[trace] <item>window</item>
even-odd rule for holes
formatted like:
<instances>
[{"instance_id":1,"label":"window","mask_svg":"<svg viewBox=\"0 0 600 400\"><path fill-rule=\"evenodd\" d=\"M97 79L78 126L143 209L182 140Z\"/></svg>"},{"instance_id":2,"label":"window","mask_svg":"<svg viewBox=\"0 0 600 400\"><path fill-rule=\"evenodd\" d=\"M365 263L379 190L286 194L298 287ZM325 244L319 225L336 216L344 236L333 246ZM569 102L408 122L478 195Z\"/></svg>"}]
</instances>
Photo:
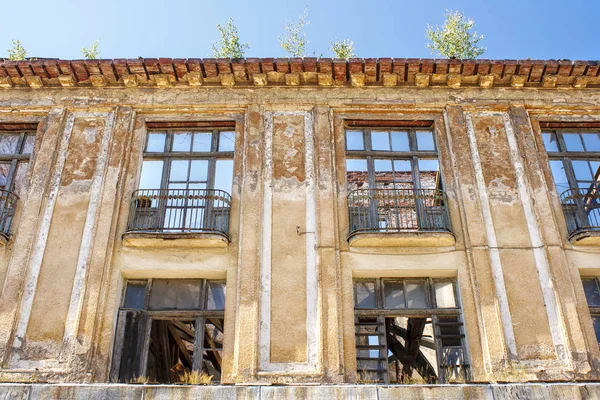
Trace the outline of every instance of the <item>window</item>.
<instances>
[{"instance_id":1,"label":"window","mask_svg":"<svg viewBox=\"0 0 600 400\"><path fill-rule=\"evenodd\" d=\"M22 132L12 131L7 131L0 134L0 235L5 239L9 237L10 233L10 228L14 215L17 199L22 193L29 164L29 160L34 147L35 135L35 131L26 131Z\"/></svg>"},{"instance_id":2,"label":"window","mask_svg":"<svg viewBox=\"0 0 600 400\"><path fill-rule=\"evenodd\" d=\"M212 382L221 381L225 294L225 281L208 280L166 279L152 279L148 280L126 282L118 319L111 380L126 383L141 379L148 382L165 383L173 383L186 382L190 373L194 371L212 376Z\"/></svg>"},{"instance_id":3,"label":"window","mask_svg":"<svg viewBox=\"0 0 600 400\"><path fill-rule=\"evenodd\" d=\"M148 134L139 186L139 190L134 195L132 212L130 218L129 230L171 232L194 232L211 231L227 235L233 174L233 159L235 132L222 130L167 130L165 131L153 131Z\"/></svg>"},{"instance_id":4,"label":"window","mask_svg":"<svg viewBox=\"0 0 600 400\"><path fill-rule=\"evenodd\" d=\"M463 381L469 378L469 366L465 349L465 339L460 307L456 294L456 281L447 279L408 279L382 278L380 279L356 279L354 283L356 348L357 370L360 382L403 383L443 383L451 381Z\"/></svg>"},{"instance_id":5,"label":"window","mask_svg":"<svg viewBox=\"0 0 600 400\"><path fill-rule=\"evenodd\" d=\"M600 230L600 196L598 192L600 188L600 137L599 132L591 131L544 131L542 135L548 155L551 169L557 191L560 195L569 231L572 235L582 230Z\"/></svg>"},{"instance_id":6,"label":"window","mask_svg":"<svg viewBox=\"0 0 600 400\"><path fill-rule=\"evenodd\" d=\"M597 277L583 277L582 281L586 297L593 323L594 329L598 343L600 344L600 296L599 281Z\"/></svg>"},{"instance_id":7,"label":"window","mask_svg":"<svg viewBox=\"0 0 600 400\"><path fill-rule=\"evenodd\" d=\"M346 134L346 166L349 197L350 226L351 236L353 232L375 231L430 230L449 230L449 220L445 206L445 196L443 192L436 145L433 130L411 129L385 130L364 128L366 129L347 129Z\"/></svg>"}]
</instances>

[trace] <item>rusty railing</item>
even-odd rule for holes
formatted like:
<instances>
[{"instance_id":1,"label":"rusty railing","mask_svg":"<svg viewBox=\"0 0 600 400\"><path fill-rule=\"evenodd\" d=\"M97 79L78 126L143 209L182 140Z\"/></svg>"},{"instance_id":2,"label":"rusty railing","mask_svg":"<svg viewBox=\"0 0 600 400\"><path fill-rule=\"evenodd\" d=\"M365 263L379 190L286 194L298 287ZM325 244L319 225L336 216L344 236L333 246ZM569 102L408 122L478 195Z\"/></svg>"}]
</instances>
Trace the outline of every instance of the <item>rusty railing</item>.
<instances>
[{"instance_id":1,"label":"rusty railing","mask_svg":"<svg viewBox=\"0 0 600 400\"><path fill-rule=\"evenodd\" d=\"M208 233L217 233L229 238L229 220L231 200L230 194L222 190L204 189L141 189L134 192L132 198L127 231L132 232L163 233L177 232Z\"/></svg>"},{"instance_id":2,"label":"rusty railing","mask_svg":"<svg viewBox=\"0 0 600 400\"><path fill-rule=\"evenodd\" d=\"M600 195L599 188L594 187L584 189L580 188L576 189L569 189L563 192L560 196L562 207L564 212L568 230L570 237L582 232L591 231L600 231Z\"/></svg>"},{"instance_id":3,"label":"rusty railing","mask_svg":"<svg viewBox=\"0 0 600 400\"><path fill-rule=\"evenodd\" d=\"M434 189L358 189L349 193L348 198L350 231L349 235L365 232L394 232L411 231L415 232L424 231L451 231L450 221L448 212L446 195L442 190Z\"/></svg>"}]
</instances>

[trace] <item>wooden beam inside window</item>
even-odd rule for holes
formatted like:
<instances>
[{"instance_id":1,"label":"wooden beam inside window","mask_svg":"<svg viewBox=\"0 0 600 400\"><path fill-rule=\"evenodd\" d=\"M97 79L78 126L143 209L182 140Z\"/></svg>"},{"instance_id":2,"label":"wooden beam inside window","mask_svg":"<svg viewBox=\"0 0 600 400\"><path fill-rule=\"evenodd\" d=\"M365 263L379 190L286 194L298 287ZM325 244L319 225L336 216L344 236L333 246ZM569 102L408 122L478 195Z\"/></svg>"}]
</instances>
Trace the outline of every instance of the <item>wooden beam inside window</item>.
<instances>
[{"instance_id":1,"label":"wooden beam inside window","mask_svg":"<svg viewBox=\"0 0 600 400\"><path fill-rule=\"evenodd\" d=\"M349 127L365 127L376 128L381 127L394 128L432 128L434 121L428 120L345 120L346 126Z\"/></svg>"},{"instance_id":2,"label":"wooden beam inside window","mask_svg":"<svg viewBox=\"0 0 600 400\"><path fill-rule=\"evenodd\" d=\"M539 124L542 129L600 129L600 121L575 122L573 121L540 121Z\"/></svg>"},{"instance_id":3,"label":"wooden beam inside window","mask_svg":"<svg viewBox=\"0 0 600 400\"><path fill-rule=\"evenodd\" d=\"M159 129L182 128L235 128L235 121L176 121L170 122L164 121L166 122L146 122L148 129Z\"/></svg>"},{"instance_id":4,"label":"wooden beam inside window","mask_svg":"<svg viewBox=\"0 0 600 400\"><path fill-rule=\"evenodd\" d=\"M37 129L37 123L0 123L0 131L36 131Z\"/></svg>"}]
</instances>

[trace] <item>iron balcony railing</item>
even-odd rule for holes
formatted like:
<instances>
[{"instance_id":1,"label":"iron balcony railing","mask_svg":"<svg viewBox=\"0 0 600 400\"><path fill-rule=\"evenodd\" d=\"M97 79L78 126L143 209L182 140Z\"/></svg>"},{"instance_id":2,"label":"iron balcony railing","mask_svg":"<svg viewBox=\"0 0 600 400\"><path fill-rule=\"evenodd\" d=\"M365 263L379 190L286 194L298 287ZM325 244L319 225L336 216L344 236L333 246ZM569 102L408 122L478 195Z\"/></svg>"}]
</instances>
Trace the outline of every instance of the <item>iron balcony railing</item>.
<instances>
[{"instance_id":1,"label":"iron balcony railing","mask_svg":"<svg viewBox=\"0 0 600 400\"><path fill-rule=\"evenodd\" d=\"M196 233L217 233L229 238L229 222L231 199L230 194L222 190L202 189L158 189L152 190L144 189L134 191L132 198L128 224L128 232L167 233L187 232Z\"/></svg>"},{"instance_id":2,"label":"iron balcony railing","mask_svg":"<svg viewBox=\"0 0 600 400\"><path fill-rule=\"evenodd\" d=\"M447 206L447 196L442 190L434 189L359 189L350 192L348 196L350 231L350 236L364 232L395 232L410 231L414 232L427 231L451 231L450 221Z\"/></svg>"},{"instance_id":3,"label":"iron balcony railing","mask_svg":"<svg viewBox=\"0 0 600 400\"><path fill-rule=\"evenodd\" d=\"M560 196L562 207L564 212L568 230L570 237L583 232L596 231L600 232L600 188L595 187L585 189L581 188L575 189L569 189L563 192Z\"/></svg>"},{"instance_id":4,"label":"iron balcony railing","mask_svg":"<svg viewBox=\"0 0 600 400\"><path fill-rule=\"evenodd\" d=\"M0 190L0 235L4 236L7 240L10 236L10 229L11 225L15 212L17 202L19 198L16 194L10 191L4 190Z\"/></svg>"}]
</instances>

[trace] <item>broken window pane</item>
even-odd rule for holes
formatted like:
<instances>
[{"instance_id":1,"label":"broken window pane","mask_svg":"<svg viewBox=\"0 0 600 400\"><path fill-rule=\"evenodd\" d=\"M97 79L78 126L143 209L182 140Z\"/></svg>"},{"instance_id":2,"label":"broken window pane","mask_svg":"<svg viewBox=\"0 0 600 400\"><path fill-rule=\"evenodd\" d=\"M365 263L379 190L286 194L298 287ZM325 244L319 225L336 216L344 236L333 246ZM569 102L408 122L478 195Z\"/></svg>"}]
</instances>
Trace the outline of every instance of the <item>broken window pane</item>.
<instances>
[{"instance_id":1,"label":"broken window pane","mask_svg":"<svg viewBox=\"0 0 600 400\"><path fill-rule=\"evenodd\" d=\"M375 294L375 281L355 281L355 304L357 308L376 308L377 304Z\"/></svg>"},{"instance_id":2,"label":"broken window pane","mask_svg":"<svg viewBox=\"0 0 600 400\"><path fill-rule=\"evenodd\" d=\"M212 147L212 132L195 132L194 135L193 152L210 152Z\"/></svg>"},{"instance_id":3,"label":"broken window pane","mask_svg":"<svg viewBox=\"0 0 600 400\"><path fill-rule=\"evenodd\" d=\"M7 184L9 172L10 172L11 164L7 163L4 163L0 164L0 188L5 189L6 184Z\"/></svg>"},{"instance_id":4,"label":"broken window pane","mask_svg":"<svg viewBox=\"0 0 600 400\"><path fill-rule=\"evenodd\" d=\"M438 308L452 308L456 307L456 303L454 293L454 284L450 281L438 281L433 284L435 292L436 302Z\"/></svg>"},{"instance_id":5,"label":"broken window pane","mask_svg":"<svg viewBox=\"0 0 600 400\"><path fill-rule=\"evenodd\" d=\"M219 146L218 150L221 152L225 152L234 151L235 145L235 132L220 132L219 137Z\"/></svg>"},{"instance_id":6,"label":"broken window pane","mask_svg":"<svg viewBox=\"0 0 600 400\"><path fill-rule=\"evenodd\" d=\"M146 282L136 283L138 282L128 282L126 288L125 298L123 308L143 310L145 308L145 300L146 286Z\"/></svg>"},{"instance_id":7,"label":"broken window pane","mask_svg":"<svg viewBox=\"0 0 600 400\"><path fill-rule=\"evenodd\" d=\"M587 279L582 279L583 284L587 302L589 306L600 306L600 291L598 287L597 280L596 278L591 278Z\"/></svg>"},{"instance_id":8,"label":"broken window pane","mask_svg":"<svg viewBox=\"0 0 600 400\"><path fill-rule=\"evenodd\" d=\"M547 151L550 152L558 152L559 150L558 146L558 142L556 138L556 134L553 132L549 133L542 133L542 137Z\"/></svg>"},{"instance_id":9,"label":"broken window pane","mask_svg":"<svg viewBox=\"0 0 600 400\"><path fill-rule=\"evenodd\" d=\"M147 377L149 382L164 383L182 383L186 382L186 378L193 369L194 359L194 346L196 334L196 320L174 319L163 320L155 319L152 322L147 365Z\"/></svg>"},{"instance_id":10,"label":"broken window pane","mask_svg":"<svg viewBox=\"0 0 600 400\"><path fill-rule=\"evenodd\" d=\"M364 150L364 146L363 133L362 131L346 131L346 150Z\"/></svg>"},{"instance_id":11,"label":"broken window pane","mask_svg":"<svg viewBox=\"0 0 600 400\"><path fill-rule=\"evenodd\" d=\"M404 289L402 280L398 282L390 281L384 281L385 301L385 308L405 308Z\"/></svg>"},{"instance_id":12,"label":"broken window pane","mask_svg":"<svg viewBox=\"0 0 600 400\"><path fill-rule=\"evenodd\" d=\"M148 138L147 143L146 152L165 152L165 147L166 133L162 132L154 132L148 134Z\"/></svg>"},{"instance_id":13,"label":"broken window pane","mask_svg":"<svg viewBox=\"0 0 600 400\"><path fill-rule=\"evenodd\" d=\"M369 184L369 178L367 170L367 163L366 159L347 159L346 162L347 177L348 189L349 191L357 189L368 188Z\"/></svg>"},{"instance_id":14,"label":"broken window pane","mask_svg":"<svg viewBox=\"0 0 600 400\"><path fill-rule=\"evenodd\" d=\"M425 282L420 282L410 281L405 284L406 290L406 300L408 308L427 308L428 304L426 296Z\"/></svg>"},{"instance_id":15,"label":"broken window pane","mask_svg":"<svg viewBox=\"0 0 600 400\"><path fill-rule=\"evenodd\" d=\"M422 189L435 189L438 187L439 175L439 163L437 159L419 159L418 162L419 171L420 183Z\"/></svg>"},{"instance_id":16,"label":"broken window pane","mask_svg":"<svg viewBox=\"0 0 600 400\"><path fill-rule=\"evenodd\" d=\"M177 279L171 280L155 279L152 284L150 295L149 308L154 310L167 309L191 310L200 308L201 304L200 290L201 286L200 281L196 280L183 280Z\"/></svg>"},{"instance_id":17,"label":"broken window pane","mask_svg":"<svg viewBox=\"0 0 600 400\"><path fill-rule=\"evenodd\" d=\"M429 131L417 131L416 134L417 146L419 151L434 151L435 149L434 141L433 136L433 132Z\"/></svg>"},{"instance_id":18,"label":"broken window pane","mask_svg":"<svg viewBox=\"0 0 600 400\"><path fill-rule=\"evenodd\" d=\"M173 134L172 151L177 152L187 152L191 151L192 133L188 132L178 132Z\"/></svg>"},{"instance_id":19,"label":"broken window pane","mask_svg":"<svg viewBox=\"0 0 600 400\"><path fill-rule=\"evenodd\" d=\"M208 290L207 295L207 304L206 308L210 310L219 310L225 308L225 301L226 287L225 282L219 282L209 281L207 285Z\"/></svg>"},{"instance_id":20,"label":"broken window pane","mask_svg":"<svg viewBox=\"0 0 600 400\"><path fill-rule=\"evenodd\" d=\"M4 155L17 154L17 146L19 141L20 135L18 134L0 134L0 154Z\"/></svg>"},{"instance_id":21,"label":"broken window pane","mask_svg":"<svg viewBox=\"0 0 600 400\"><path fill-rule=\"evenodd\" d=\"M202 362L202 371L213 377L213 380L217 382L221 380L222 363L223 335L224 318L205 318Z\"/></svg>"}]
</instances>

